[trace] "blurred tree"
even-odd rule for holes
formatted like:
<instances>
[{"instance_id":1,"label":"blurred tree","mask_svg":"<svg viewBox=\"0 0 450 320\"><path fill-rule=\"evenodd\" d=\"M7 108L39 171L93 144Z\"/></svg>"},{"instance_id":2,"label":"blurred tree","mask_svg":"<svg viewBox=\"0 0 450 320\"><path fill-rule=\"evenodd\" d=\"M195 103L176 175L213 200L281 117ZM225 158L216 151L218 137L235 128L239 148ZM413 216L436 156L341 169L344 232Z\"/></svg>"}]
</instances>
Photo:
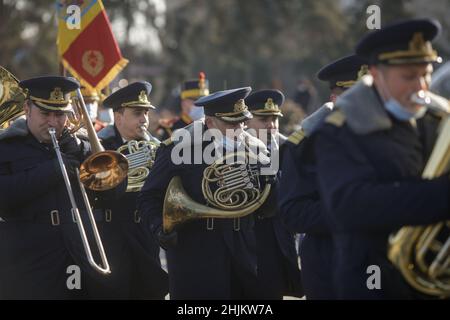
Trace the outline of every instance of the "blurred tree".
<instances>
[{"instance_id":1,"label":"blurred tree","mask_svg":"<svg viewBox=\"0 0 450 320\"><path fill-rule=\"evenodd\" d=\"M41 74L58 73L58 65L56 45L56 32L54 14L55 8L53 0L32 1L20 0L16 1L10 0L0 0L0 37L1 41L0 60L0 65L4 66L12 72L19 78L35 76Z\"/></svg>"},{"instance_id":2,"label":"blurred tree","mask_svg":"<svg viewBox=\"0 0 450 320\"><path fill-rule=\"evenodd\" d=\"M442 32L440 36L436 39L436 45L439 54L443 57L444 61L449 60L450 58L450 20L448 16L450 8L450 0L435 0L431 3L424 3L423 1L411 0L406 7L413 16L428 17L438 19L442 26Z\"/></svg>"},{"instance_id":3,"label":"blurred tree","mask_svg":"<svg viewBox=\"0 0 450 320\"><path fill-rule=\"evenodd\" d=\"M142 79L150 81L154 86L151 99L157 105L163 102L172 105L168 98L175 87L187 78L196 77L199 71L205 71L210 82L211 91L249 85L256 89L271 87L280 89L289 97L293 99L299 79L309 79L317 89L321 101L314 101L312 105L317 106L328 98L328 87L315 79L316 72L324 65L335 59L352 52L355 44L366 32L367 7L372 4L380 5L382 25L401 18L425 16L438 18L444 26L444 33L438 41L439 52L445 57L450 57L450 20L446 17L449 7L449 0L437 0L430 2L415 0L388 1L384 0L245 0L102 0L105 6L123 54L130 62L120 76L132 81ZM0 0L0 38L2 42L0 53L0 63L21 78L42 74L58 73L58 64L55 41L57 32L54 0Z\"/></svg>"},{"instance_id":4,"label":"blurred tree","mask_svg":"<svg viewBox=\"0 0 450 320\"><path fill-rule=\"evenodd\" d=\"M188 77L194 77L200 69L207 73L212 91L227 88L250 85L255 89L266 87L277 87L285 91L293 92L300 77L306 75L310 77L324 64L344 52L348 51L352 44L351 39L345 34L348 32L346 18L338 4L331 0L316 1L306 0L249 0L245 1L233 0L214 1L200 0L173 1L179 4L168 7L165 28L158 31L163 44L162 55L166 66L165 89L168 90Z\"/></svg>"}]
</instances>

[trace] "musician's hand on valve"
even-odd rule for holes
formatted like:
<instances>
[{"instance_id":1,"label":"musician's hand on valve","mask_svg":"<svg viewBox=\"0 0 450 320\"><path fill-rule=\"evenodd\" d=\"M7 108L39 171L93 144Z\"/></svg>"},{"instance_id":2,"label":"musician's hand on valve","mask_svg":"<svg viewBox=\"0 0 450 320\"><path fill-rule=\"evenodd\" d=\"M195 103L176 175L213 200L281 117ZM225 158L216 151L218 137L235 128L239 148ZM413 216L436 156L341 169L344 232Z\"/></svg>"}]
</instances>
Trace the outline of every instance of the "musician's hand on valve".
<instances>
[{"instance_id":1,"label":"musician's hand on valve","mask_svg":"<svg viewBox=\"0 0 450 320\"><path fill-rule=\"evenodd\" d=\"M267 183L272 185L276 183L278 179L278 176L276 175L267 175L265 176L266 182Z\"/></svg>"}]
</instances>

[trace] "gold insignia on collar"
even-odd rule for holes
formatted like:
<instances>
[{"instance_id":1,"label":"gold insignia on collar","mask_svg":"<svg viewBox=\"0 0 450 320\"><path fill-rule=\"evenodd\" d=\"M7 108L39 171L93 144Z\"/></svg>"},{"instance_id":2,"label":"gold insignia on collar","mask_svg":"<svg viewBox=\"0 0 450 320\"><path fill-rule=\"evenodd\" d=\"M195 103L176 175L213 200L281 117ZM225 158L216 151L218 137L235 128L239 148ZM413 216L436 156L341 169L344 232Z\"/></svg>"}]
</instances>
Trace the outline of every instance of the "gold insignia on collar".
<instances>
[{"instance_id":1,"label":"gold insignia on collar","mask_svg":"<svg viewBox=\"0 0 450 320\"><path fill-rule=\"evenodd\" d=\"M55 87L53 91L51 91L49 100L52 101L64 101L64 95L60 87Z\"/></svg>"}]
</instances>

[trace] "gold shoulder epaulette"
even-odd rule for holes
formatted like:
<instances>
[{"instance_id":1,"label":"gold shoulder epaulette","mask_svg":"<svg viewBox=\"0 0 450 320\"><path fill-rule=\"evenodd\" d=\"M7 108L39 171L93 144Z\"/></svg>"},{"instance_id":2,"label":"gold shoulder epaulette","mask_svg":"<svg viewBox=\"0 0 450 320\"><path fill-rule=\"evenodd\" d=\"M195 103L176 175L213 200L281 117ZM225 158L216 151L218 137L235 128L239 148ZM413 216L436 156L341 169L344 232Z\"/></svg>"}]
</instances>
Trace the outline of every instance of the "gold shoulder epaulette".
<instances>
[{"instance_id":1,"label":"gold shoulder epaulette","mask_svg":"<svg viewBox=\"0 0 450 320\"><path fill-rule=\"evenodd\" d=\"M337 127L342 127L345 122L345 115L341 110L337 109L331 113L331 114L326 117L325 122L333 125Z\"/></svg>"},{"instance_id":2,"label":"gold shoulder epaulette","mask_svg":"<svg viewBox=\"0 0 450 320\"><path fill-rule=\"evenodd\" d=\"M296 145L297 145L305 138L305 134L303 130L304 129L301 129L296 131L289 136L287 140L292 143Z\"/></svg>"},{"instance_id":3,"label":"gold shoulder epaulette","mask_svg":"<svg viewBox=\"0 0 450 320\"><path fill-rule=\"evenodd\" d=\"M173 142L173 141L170 136L169 138L165 140L162 142L160 143L163 145L168 146L172 144Z\"/></svg>"}]
</instances>

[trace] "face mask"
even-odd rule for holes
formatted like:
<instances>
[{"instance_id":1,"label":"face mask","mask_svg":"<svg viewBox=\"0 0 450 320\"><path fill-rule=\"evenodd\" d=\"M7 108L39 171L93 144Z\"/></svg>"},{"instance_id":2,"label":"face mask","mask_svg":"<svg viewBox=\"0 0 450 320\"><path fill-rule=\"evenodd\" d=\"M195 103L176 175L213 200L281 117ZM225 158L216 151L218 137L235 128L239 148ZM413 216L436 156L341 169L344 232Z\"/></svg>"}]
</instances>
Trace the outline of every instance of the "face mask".
<instances>
[{"instance_id":1,"label":"face mask","mask_svg":"<svg viewBox=\"0 0 450 320\"><path fill-rule=\"evenodd\" d=\"M100 110L98 114L98 119L99 121L112 124L114 122L114 118L112 109L102 109L104 110Z\"/></svg>"},{"instance_id":2,"label":"face mask","mask_svg":"<svg viewBox=\"0 0 450 320\"><path fill-rule=\"evenodd\" d=\"M240 139L236 140L231 139L226 136L224 137L223 137L222 141L224 148L228 151L233 151L239 148L240 145L242 141Z\"/></svg>"},{"instance_id":3,"label":"face mask","mask_svg":"<svg viewBox=\"0 0 450 320\"><path fill-rule=\"evenodd\" d=\"M204 117L204 111L203 107L198 107L194 106L189 113L190 118L194 121L197 120L198 120Z\"/></svg>"},{"instance_id":4,"label":"face mask","mask_svg":"<svg viewBox=\"0 0 450 320\"><path fill-rule=\"evenodd\" d=\"M408 121L414 119L418 119L424 116L426 112L426 108L422 107L415 112L410 111L405 107L397 100L393 98L387 86L383 74L381 77L383 82L382 89L387 97L389 97L384 103L385 109L394 116L397 120L402 121Z\"/></svg>"},{"instance_id":5,"label":"face mask","mask_svg":"<svg viewBox=\"0 0 450 320\"><path fill-rule=\"evenodd\" d=\"M97 113L98 107L96 103L87 103L86 106L86 108L88 112L88 114L92 122L94 122L97 118Z\"/></svg>"},{"instance_id":6,"label":"face mask","mask_svg":"<svg viewBox=\"0 0 450 320\"><path fill-rule=\"evenodd\" d=\"M226 151L227 152L232 152L239 149L243 141L241 137L238 137L237 140L234 140L226 136L222 136L222 137L221 141L217 144L215 141L216 147L222 148L223 147Z\"/></svg>"},{"instance_id":7,"label":"face mask","mask_svg":"<svg viewBox=\"0 0 450 320\"><path fill-rule=\"evenodd\" d=\"M408 110L399 103L396 99L391 98L384 103L385 107L397 120L404 121L408 121L414 119L418 119L424 116L426 112L426 108L425 107L421 107L417 112L412 112Z\"/></svg>"}]
</instances>

